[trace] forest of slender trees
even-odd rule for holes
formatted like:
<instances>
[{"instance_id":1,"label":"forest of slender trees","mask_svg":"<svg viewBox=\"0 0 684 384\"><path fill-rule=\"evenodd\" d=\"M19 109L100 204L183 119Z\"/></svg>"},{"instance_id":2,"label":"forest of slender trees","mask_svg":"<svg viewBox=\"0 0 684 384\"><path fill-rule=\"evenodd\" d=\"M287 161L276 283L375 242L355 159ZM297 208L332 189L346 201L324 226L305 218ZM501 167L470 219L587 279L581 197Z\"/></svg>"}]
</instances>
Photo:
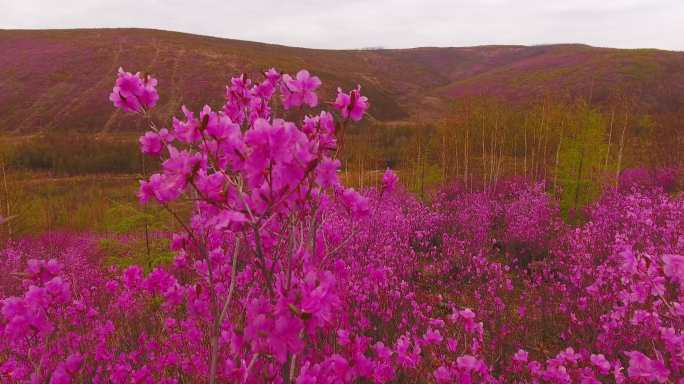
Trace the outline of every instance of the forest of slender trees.
<instances>
[{"instance_id":1,"label":"forest of slender trees","mask_svg":"<svg viewBox=\"0 0 684 384\"><path fill-rule=\"evenodd\" d=\"M384 170L389 167L398 171L406 188L424 198L435 186L451 180L460 180L467 189L493 185L503 177L518 176L533 180L544 180L548 191L559 197L564 211L575 210L595 198L604 186L616 185L620 174L626 168L642 167L650 169L666 166L679 166L683 161L681 150L684 146L684 112L649 114L636 97L611 97L598 107L581 98L544 98L524 104L488 97L458 98L439 119L414 117L411 121L390 123L373 122L349 129L342 154L343 174L346 183L358 187L379 184ZM10 169L46 172L51 175L74 175L104 173L136 174L140 172L139 158L135 153L137 136L59 135L48 134L2 144L2 163ZM159 164L150 164L151 169Z\"/></svg>"},{"instance_id":2,"label":"forest of slender trees","mask_svg":"<svg viewBox=\"0 0 684 384\"><path fill-rule=\"evenodd\" d=\"M490 186L502 177L515 175L534 180L546 180L548 190L560 196L563 209L577 209L596 196L604 185L615 185L622 170L631 167L655 167L679 165L682 160L681 116L652 116L639 109L636 99L628 97L615 97L606 105L600 107L592 106L585 99L559 100L547 98L523 105L517 105L490 98L466 98L455 102L442 120L415 123L375 124L352 131L344 158L345 173L351 183L360 185L377 183L379 171L388 166L400 170L405 184L409 189L422 195L432 186L453 179L461 179L466 188L483 185Z\"/></svg>"}]
</instances>

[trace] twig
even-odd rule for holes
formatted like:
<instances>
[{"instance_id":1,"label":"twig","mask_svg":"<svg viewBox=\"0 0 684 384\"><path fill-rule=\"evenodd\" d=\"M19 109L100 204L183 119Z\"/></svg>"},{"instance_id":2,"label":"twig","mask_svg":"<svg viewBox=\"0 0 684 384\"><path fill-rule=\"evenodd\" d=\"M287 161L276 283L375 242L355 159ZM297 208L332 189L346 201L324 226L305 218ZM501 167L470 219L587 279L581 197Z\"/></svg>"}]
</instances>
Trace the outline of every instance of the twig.
<instances>
[{"instance_id":1,"label":"twig","mask_svg":"<svg viewBox=\"0 0 684 384\"><path fill-rule=\"evenodd\" d=\"M239 251L240 243L240 239L237 237L234 251L232 263L231 277L231 281L228 295L224 304L221 314L219 318L219 323L223 323L225 317L233 296L235 285L237 265L237 258Z\"/></svg>"}]
</instances>

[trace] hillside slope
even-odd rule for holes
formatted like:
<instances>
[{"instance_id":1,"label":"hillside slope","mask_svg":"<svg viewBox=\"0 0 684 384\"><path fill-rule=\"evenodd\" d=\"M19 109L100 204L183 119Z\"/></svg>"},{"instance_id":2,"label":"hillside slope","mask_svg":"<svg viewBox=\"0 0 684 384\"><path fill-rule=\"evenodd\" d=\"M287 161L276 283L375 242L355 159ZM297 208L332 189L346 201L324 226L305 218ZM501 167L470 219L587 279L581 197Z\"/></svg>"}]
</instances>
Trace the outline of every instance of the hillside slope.
<instances>
[{"instance_id":1,"label":"hillside slope","mask_svg":"<svg viewBox=\"0 0 684 384\"><path fill-rule=\"evenodd\" d=\"M252 74L273 66L290 73L305 67L324 81L323 99L331 99L337 86L350 87L360 82L372 102L371 117L381 121L408 120L412 115L431 116L442 110L456 96L488 94L519 102L547 94L591 96L593 102L601 103L617 91L638 96L646 109L655 112L670 112L684 106L684 53L653 50L618 50L577 45L523 46L490 46L459 48L425 48L390 50L315 50L208 37L165 31L137 29L91 29L87 30L48 30L40 31L0 30L0 74L0 132L23 134L50 130L107 131L137 128L138 122L114 110L107 99L118 66L152 73L159 79L161 98L157 112L160 118L166 118L177 112L181 103L197 108L201 102L209 101L217 107L221 103L225 81L242 70Z\"/></svg>"}]
</instances>

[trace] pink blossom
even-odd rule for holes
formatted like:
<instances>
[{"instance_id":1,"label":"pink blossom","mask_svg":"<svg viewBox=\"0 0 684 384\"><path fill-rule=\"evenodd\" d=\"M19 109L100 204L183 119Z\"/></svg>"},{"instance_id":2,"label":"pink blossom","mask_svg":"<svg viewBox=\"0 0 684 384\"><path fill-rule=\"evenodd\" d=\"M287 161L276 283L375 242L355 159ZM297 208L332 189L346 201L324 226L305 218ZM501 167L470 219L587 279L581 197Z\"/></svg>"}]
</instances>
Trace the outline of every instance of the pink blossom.
<instances>
[{"instance_id":1,"label":"pink blossom","mask_svg":"<svg viewBox=\"0 0 684 384\"><path fill-rule=\"evenodd\" d=\"M433 376L434 376L437 383L450 383L453 381L450 370L446 367L444 366L440 366L433 372Z\"/></svg>"},{"instance_id":2,"label":"pink blossom","mask_svg":"<svg viewBox=\"0 0 684 384\"><path fill-rule=\"evenodd\" d=\"M350 118L354 121L360 121L368 109L369 105L367 97L361 95L360 91L361 87L357 85L357 88L349 93L345 93L340 89L338 87L338 93L334 105L340 112L343 118Z\"/></svg>"},{"instance_id":3,"label":"pink blossom","mask_svg":"<svg viewBox=\"0 0 684 384\"><path fill-rule=\"evenodd\" d=\"M64 367L60 365L56 370L51 373L49 384L70 384L72 381L70 376L66 371Z\"/></svg>"},{"instance_id":4,"label":"pink blossom","mask_svg":"<svg viewBox=\"0 0 684 384\"><path fill-rule=\"evenodd\" d=\"M343 329L341 329L337 331L338 343L341 345L345 346L349 344L350 342L350 337L349 332Z\"/></svg>"},{"instance_id":5,"label":"pink blossom","mask_svg":"<svg viewBox=\"0 0 684 384\"><path fill-rule=\"evenodd\" d=\"M269 345L271 346L271 350L280 362L284 363L288 353L296 353L300 352L304 345L304 344L299 335L300 332L303 326L301 319L289 316L279 316L275 321L274 326L268 337Z\"/></svg>"},{"instance_id":6,"label":"pink blossom","mask_svg":"<svg viewBox=\"0 0 684 384\"><path fill-rule=\"evenodd\" d=\"M464 355L457 358L456 360L458 368L462 369L466 371L477 371L481 368L482 362L475 357L471 355Z\"/></svg>"},{"instance_id":7,"label":"pink blossom","mask_svg":"<svg viewBox=\"0 0 684 384\"><path fill-rule=\"evenodd\" d=\"M318 105L318 99L315 90L322 84L319 78L315 76L311 76L307 70L300 70L297 74L295 80L288 74L282 75L283 83L283 106L287 109L305 104L312 108Z\"/></svg>"},{"instance_id":8,"label":"pink blossom","mask_svg":"<svg viewBox=\"0 0 684 384\"><path fill-rule=\"evenodd\" d=\"M663 256L664 267L663 267L665 275L671 278L675 281L677 281L680 285L684 286L684 256L668 254Z\"/></svg>"},{"instance_id":9,"label":"pink blossom","mask_svg":"<svg viewBox=\"0 0 684 384\"><path fill-rule=\"evenodd\" d=\"M523 363L528 361L528 352L522 349L519 349L513 356L513 360L520 363Z\"/></svg>"},{"instance_id":10,"label":"pink blossom","mask_svg":"<svg viewBox=\"0 0 684 384\"><path fill-rule=\"evenodd\" d=\"M217 230L222 230L228 228L235 230L239 230L242 224L249 222L247 218L243 213L230 210L223 210L218 214L217 214L213 220L214 225Z\"/></svg>"},{"instance_id":11,"label":"pink blossom","mask_svg":"<svg viewBox=\"0 0 684 384\"><path fill-rule=\"evenodd\" d=\"M200 122L195 117L193 112L189 110L186 106L182 106L182 111L185 117L185 121L181 121L175 117L173 119L174 137L183 142L187 143L191 143L199 141L201 137L200 129Z\"/></svg>"},{"instance_id":12,"label":"pink blossom","mask_svg":"<svg viewBox=\"0 0 684 384\"><path fill-rule=\"evenodd\" d=\"M331 159L325 158L317 168L316 171L316 181L321 187L325 187L334 186L339 184L339 179L337 173L341 164L339 160L335 159Z\"/></svg>"},{"instance_id":13,"label":"pink blossom","mask_svg":"<svg viewBox=\"0 0 684 384\"><path fill-rule=\"evenodd\" d=\"M133 74L126 72L121 68L119 68L118 75L115 85L109 98L116 107L128 112L141 112L143 108L148 109L155 106L159 98L159 96L156 90L157 80L149 76L143 78L139 73Z\"/></svg>"},{"instance_id":14,"label":"pink blossom","mask_svg":"<svg viewBox=\"0 0 684 384\"><path fill-rule=\"evenodd\" d=\"M362 196L356 191L352 188L348 188L343 192L342 196L347 206L350 210L354 217L359 218L366 216L369 212L369 205L368 199Z\"/></svg>"},{"instance_id":15,"label":"pink blossom","mask_svg":"<svg viewBox=\"0 0 684 384\"><path fill-rule=\"evenodd\" d=\"M610 364L603 354L591 354L590 359L591 363L598 368L599 368L601 373L603 374L607 374L612 366Z\"/></svg>"},{"instance_id":16,"label":"pink blossom","mask_svg":"<svg viewBox=\"0 0 684 384\"><path fill-rule=\"evenodd\" d=\"M652 360L642 353L637 351L624 352L629 358L628 374L630 378L644 378L652 382L656 381L660 383L664 383L668 380L670 372L664 365L662 361L658 360Z\"/></svg>"},{"instance_id":17,"label":"pink blossom","mask_svg":"<svg viewBox=\"0 0 684 384\"><path fill-rule=\"evenodd\" d=\"M385 172L382 179L383 190L388 192L392 192L396 187L396 185L398 181L398 176L392 170L388 168Z\"/></svg>"},{"instance_id":18,"label":"pink blossom","mask_svg":"<svg viewBox=\"0 0 684 384\"><path fill-rule=\"evenodd\" d=\"M427 345L428 344L440 344L443 339L442 335L440 334L439 330L434 330L430 327L426 332L423 338Z\"/></svg>"},{"instance_id":19,"label":"pink blossom","mask_svg":"<svg viewBox=\"0 0 684 384\"><path fill-rule=\"evenodd\" d=\"M147 131L144 135L140 137L139 141L141 149L141 151L145 154L156 156L160 154L163 147L163 143L161 138L159 134L151 131Z\"/></svg>"}]
</instances>

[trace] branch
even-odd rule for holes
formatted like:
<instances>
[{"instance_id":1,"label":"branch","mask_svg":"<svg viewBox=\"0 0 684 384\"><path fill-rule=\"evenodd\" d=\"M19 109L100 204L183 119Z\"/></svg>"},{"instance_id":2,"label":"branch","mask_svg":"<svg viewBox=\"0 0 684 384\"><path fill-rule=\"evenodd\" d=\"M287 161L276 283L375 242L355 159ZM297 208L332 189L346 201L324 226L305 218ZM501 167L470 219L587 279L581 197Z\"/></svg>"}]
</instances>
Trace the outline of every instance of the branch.
<instances>
[{"instance_id":1,"label":"branch","mask_svg":"<svg viewBox=\"0 0 684 384\"><path fill-rule=\"evenodd\" d=\"M223 323L223 321L227 313L227 311L232 300L232 297L234 292L236 276L237 266L237 259L239 251L240 243L240 238L237 238L236 242L232 261L231 280L228 295L224 304L223 308L219 317L219 324Z\"/></svg>"}]
</instances>

